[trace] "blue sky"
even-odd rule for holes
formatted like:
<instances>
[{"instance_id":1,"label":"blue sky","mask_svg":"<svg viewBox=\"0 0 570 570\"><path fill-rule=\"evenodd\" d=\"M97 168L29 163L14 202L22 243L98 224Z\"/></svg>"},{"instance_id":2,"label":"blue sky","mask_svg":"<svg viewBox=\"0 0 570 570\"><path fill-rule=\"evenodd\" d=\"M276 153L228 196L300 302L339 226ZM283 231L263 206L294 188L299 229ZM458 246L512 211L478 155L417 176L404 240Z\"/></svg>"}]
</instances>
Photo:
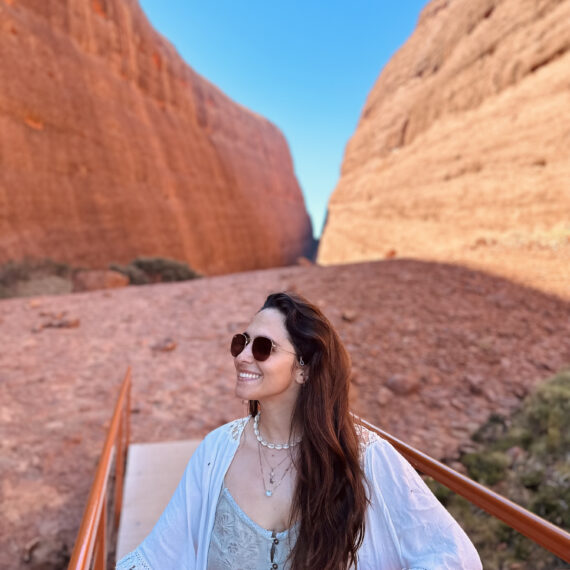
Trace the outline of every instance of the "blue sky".
<instances>
[{"instance_id":1,"label":"blue sky","mask_svg":"<svg viewBox=\"0 0 570 570\"><path fill-rule=\"evenodd\" d=\"M367 96L386 63L413 31L426 0L367 0L318 2L314 0L230 0L205 1L186 0L140 0L143 9L156 29L170 41L189 65L237 102L267 118L279 127L288 141L297 175L313 225L314 236L320 236L329 198L337 183L346 144L354 132Z\"/></svg>"}]
</instances>

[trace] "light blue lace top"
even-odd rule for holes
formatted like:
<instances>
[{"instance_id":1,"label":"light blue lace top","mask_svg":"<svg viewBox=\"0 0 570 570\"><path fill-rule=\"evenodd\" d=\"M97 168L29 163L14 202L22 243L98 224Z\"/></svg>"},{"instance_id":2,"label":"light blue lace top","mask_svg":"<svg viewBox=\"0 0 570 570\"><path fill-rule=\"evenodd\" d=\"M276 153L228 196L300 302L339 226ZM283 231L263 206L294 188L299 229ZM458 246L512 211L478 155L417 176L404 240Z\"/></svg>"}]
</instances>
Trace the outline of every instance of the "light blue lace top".
<instances>
[{"instance_id":1,"label":"light blue lace top","mask_svg":"<svg viewBox=\"0 0 570 570\"><path fill-rule=\"evenodd\" d=\"M286 560L295 543L298 524L294 525L291 529L279 532L264 529L249 518L242 510L224 485L221 490L216 509L214 527L212 532L208 555L207 570L258 570L289 569L290 565Z\"/></svg>"},{"instance_id":2,"label":"light blue lace top","mask_svg":"<svg viewBox=\"0 0 570 570\"><path fill-rule=\"evenodd\" d=\"M475 548L457 523L438 501L412 467L389 443L364 427L357 426L370 503L367 509L364 540L358 552L358 570L424 569L435 570L481 570L482 566ZM243 418L220 427L209 434L195 452L171 500L152 531L138 547L118 562L118 570L198 570L229 567L239 569L236 556L243 560L246 541L234 540L232 545L228 535L238 536L237 532L226 533L221 546L213 546L212 532L218 511L218 505L225 475L239 446L240 437L249 418ZM259 531L259 562L247 560L241 568L271 569L273 564L283 564L290 545L281 551L283 534L275 534L280 541L274 552L277 562L271 562L270 533L249 521L249 527ZM248 527L248 517L237 515L242 520L241 529ZM228 554L237 552L224 562L226 546ZM293 533L295 526L290 532L290 543L295 544ZM225 532L215 531L218 538ZM219 515L225 511L222 505Z\"/></svg>"}]
</instances>

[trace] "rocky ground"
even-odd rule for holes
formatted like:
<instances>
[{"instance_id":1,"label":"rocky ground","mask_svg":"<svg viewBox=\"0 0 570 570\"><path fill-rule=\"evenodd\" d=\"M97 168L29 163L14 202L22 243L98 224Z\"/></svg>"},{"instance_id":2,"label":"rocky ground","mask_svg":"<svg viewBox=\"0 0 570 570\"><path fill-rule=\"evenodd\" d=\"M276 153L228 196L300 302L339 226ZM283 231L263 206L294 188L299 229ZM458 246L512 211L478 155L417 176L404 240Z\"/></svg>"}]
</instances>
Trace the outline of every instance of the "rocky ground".
<instances>
[{"instance_id":1,"label":"rocky ground","mask_svg":"<svg viewBox=\"0 0 570 570\"><path fill-rule=\"evenodd\" d=\"M65 568L65 550L73 544L117 393L127 365L133 368L132 440L153 441L199 437L225 421L244 413L244 405L233 397L233 369L228 347L230 335L243 329L268 292L284 289L295 290L317 302L338 328L352 355L354 371L352 399L354 411L435 457L456 465L459 448L469 445L469 436L494 412L508 415L536 384L570 362L570 302L490 275L455 266L407 260L387 261L328 267L288 267L171 284L162 284L66 295L0 301L0 364L2 512L0 523L0 568Z\"/></svg>"}]
</instances>

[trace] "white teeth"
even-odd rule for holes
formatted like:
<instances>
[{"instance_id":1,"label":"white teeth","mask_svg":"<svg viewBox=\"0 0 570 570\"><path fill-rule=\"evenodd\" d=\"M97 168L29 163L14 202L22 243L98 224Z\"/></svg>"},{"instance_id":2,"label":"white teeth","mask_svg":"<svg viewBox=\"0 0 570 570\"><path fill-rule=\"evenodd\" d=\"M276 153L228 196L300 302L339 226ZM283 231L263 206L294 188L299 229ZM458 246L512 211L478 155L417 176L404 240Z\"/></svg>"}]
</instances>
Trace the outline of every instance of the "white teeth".
<instances>
[{"instance_id":1,"label":"white teeth","mask_svg":"<svg viewBox=\"0 0 570 570\"><path fill-rule=\"evenodd\" d=\"M262 375L252 373L240 372L239 375L240 378L243 378L254 379L258 378Z\"/></svg>"}]
</instances>

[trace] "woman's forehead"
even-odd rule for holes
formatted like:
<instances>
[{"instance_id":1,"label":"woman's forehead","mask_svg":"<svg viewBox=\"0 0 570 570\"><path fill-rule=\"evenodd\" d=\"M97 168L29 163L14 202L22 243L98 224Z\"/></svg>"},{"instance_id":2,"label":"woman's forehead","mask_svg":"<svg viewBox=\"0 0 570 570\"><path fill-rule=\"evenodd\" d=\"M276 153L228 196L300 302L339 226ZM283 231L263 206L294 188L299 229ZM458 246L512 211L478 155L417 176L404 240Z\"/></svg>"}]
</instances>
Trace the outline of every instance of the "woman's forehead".
<instances>
[{"instance_id":1,"label":"woman's forehead","mask_svg":"<svg viewBox=\"0 0 570 570\"><path fill-rule=\"evenodd\" d=\"M262 310L255 314L247 328L246 332L252 336L266 335L276 341L281 340L288 339L288 334L285 325L285 320L284 316L278 309L268 308Z\"/></svg>"}]
</instances>

